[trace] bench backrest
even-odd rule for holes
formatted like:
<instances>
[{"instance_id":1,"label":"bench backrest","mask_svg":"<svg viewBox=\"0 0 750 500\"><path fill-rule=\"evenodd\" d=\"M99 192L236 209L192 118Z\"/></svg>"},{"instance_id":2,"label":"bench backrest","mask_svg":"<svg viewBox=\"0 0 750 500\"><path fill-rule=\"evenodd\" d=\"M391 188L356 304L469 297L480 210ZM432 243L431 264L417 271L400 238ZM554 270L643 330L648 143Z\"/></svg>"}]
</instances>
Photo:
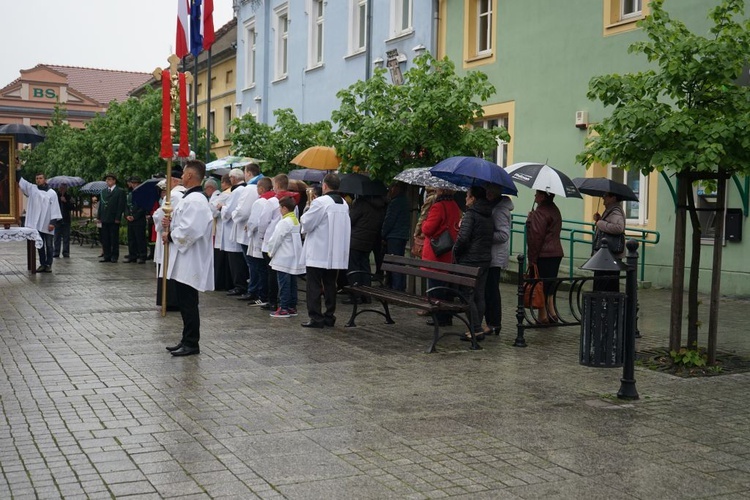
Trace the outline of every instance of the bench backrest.
<instances>
[{"instance_id":1,"label":"bench backrest","mask_svg":"<svg viewBox=\"0 0 750 500\"><path fill-rule=\"evenodd\" d=\"M434 279L453 284L474 288L478 277L482 268L424 260L388 254L384 257L382 270L392 272L399 273L431 279Z\"/></svg>"}]
</instances>

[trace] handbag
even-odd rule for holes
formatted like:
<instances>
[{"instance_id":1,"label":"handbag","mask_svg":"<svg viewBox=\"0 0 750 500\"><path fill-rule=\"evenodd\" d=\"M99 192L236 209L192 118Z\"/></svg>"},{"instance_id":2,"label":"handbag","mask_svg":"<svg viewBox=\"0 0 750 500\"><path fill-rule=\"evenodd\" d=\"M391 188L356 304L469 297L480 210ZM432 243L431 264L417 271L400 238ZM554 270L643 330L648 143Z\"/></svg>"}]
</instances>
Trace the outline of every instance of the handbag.
<instances>
[{"instance_id":1,"label":"handbag","mask_svg":"<svg viewBox=\"0 0 750 500\"><path fill-rule=\"evenodd\" d=\"M447 229L437 237L430 238L430 244L435 255L440 256L452 250L454 243L452 238L448 229Z\"/></svg>"},{"instance_id":2,"label":"handbag","mask_svg":"<svg viewBox=\"0 0 750 500\"><path fill-rule=\"evenodd\" d=\"M524 307L527 308L541 309L545 307L545 299L543 283L540 281L533 282L529 280L539 280L539 275L537 267L534 263L528 269L524 276Z\"/></svg>"},{"instance_id":3,"label":"handbag","mask_svg":"<svg viewBox=\"0 0 750 500\"><path fill-rule=\"evenodd\" d=\"M420 235L421 236L414 236L413 241L411 247L411 253L414 257L418 258L422 258L422 253L425 237Z\"/></svg>"},{"instance_id":4,"label":"handbag","mask_svg":"<svg viewBox=\"0 0 750 500\"><path fill-rule=\"evenodd\" d=\"M602 231L597 231L594 243L594 251L601 249L601 240L606 239L608 244L607 247L612 254L619 254L625 251L625 237L623 233L616 235L609 234Z\"/></svg>"}]
</instances>

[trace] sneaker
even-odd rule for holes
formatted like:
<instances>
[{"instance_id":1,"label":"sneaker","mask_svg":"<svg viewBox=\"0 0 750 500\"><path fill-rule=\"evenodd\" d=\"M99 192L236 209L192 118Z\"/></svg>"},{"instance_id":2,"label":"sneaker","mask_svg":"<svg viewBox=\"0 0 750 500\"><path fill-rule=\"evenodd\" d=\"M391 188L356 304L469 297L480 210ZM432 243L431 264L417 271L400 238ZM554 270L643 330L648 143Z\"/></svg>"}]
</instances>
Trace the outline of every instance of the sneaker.
<instances>
[{"instance_id":1,"label":"sneaker","mask_svg":"<svg viewBox=\"0 0 750 500\"><path fill-rule=\"evenodd\" d=\"M297 309L295 308L288 308L287 310L289 314L289 316L297 316L298 314Z\"/></svg>"},{"instance_id":2,"label":"sneaker","mask_svg":"<svg viewBox=\"0 0 750 500\"><path fill-rule=\"evenodd\" d=\"M275 312L270 314L270 317L277 318L287 318L291 317L291 315L288 310L280 308L278 308Z\"/></svg>"},{"instance_id":3,"label":"sneaker","mask_svg":"<svg viewBox=\"0 0 750 500\"><path fill-rule=\"evenodd\" d=\"M260 298L253 301L251 301L249 305L263 307L268 305L268 302Z\"/></svg>"}]
</instances>

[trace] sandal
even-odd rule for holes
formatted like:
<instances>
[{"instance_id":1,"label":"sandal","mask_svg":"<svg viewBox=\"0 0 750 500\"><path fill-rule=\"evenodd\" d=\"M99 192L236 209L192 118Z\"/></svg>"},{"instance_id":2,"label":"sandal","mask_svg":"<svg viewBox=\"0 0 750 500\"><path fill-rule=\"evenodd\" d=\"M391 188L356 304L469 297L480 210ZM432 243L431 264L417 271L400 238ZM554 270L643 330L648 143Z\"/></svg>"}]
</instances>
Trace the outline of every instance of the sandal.
<instances>
[{"instance_id":1,"label":"sandal","mask_svg":"<svg viewBox=\"0 0 750 500\"><path fill-rule=\"evenodd\" d=\"M465 332L465 334L461 336L461 341L471 341L471 336L469 332ZM477 341L482 341L486 338L484 333L478 333L480 334L475 334L474 336Z\"/></svg>"}]
</instances>

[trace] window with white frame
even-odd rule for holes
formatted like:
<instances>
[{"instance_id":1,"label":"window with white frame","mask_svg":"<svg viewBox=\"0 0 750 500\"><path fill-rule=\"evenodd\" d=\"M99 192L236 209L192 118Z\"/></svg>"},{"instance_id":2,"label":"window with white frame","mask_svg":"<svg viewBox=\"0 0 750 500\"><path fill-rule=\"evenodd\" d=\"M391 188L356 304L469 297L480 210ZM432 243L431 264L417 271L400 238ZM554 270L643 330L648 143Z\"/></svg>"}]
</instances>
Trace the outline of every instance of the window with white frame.
<instances>
[{"instance_id":1,"label":"window with white frame","mask_svg":"<svg viewBox=\"0 0 750 500\"><path fill-rule=\"evenodd\" d=\"M620 6L621 8L620 19L627 19L633 17L640 17L642 10L642 0L621 0Z\"/></svg>"},{"instance_id":2,"label":"window with white frame","mask_svg":"<svg viewBox=\"0 0 750 500\"><path fill-rule=\"evenodd\" d=\"M632 189L639 201L624 201L624 209L628 225L629 224L645 225L648 221L648 177L635 170L625 170L620 168L615 165L610 164L608 168L608 178L615 181L626 185Z\"/></svg>"},{"instance_id":3,"label":"window with white frame","mask_svg":"<svg viewBox=\"0 0 750 500\"><path fill-rule=\"evenodd\" d=\"M256 71L256 51L257 35L254 21L253 21L246 26L246 46L247 50L246 55L245 88L249 88L255 85Z\"/></svg>"},{"instance_id":4,"label":"window with white frame","mask_svg":"<svg viewBox=\"0 0 750 500\"><path fill-rule=\"evenodd\" d=\"M412 31L412 20L413 0L392 0L392 35L395 36L401 35Z\"/></svg>"},{"instance_id":5,"label":"window with white frame","mask_svg":"<svg viewBox=\"0 0 750 500\"><path fill-rule=\"evenodd\" d=\"M476 0L477 4L477 54L484 54L492 51L492 25L493 19L492 4L492 0Z\"/></svg>"},{"instance_id":6,"label":"window with white frame","mask_svg":"<svg viewBox=\"0 0 750 500\"><path fill-rule=\"evenodd\" d=\"M309 15L310 24L309 33L309 41L308 45L309 49L308 67L312 68L319 66L323 63L324 31L324 0L311 0L310 4Z\"/></svg>"},{"instance_id":7,"label":"window with white frame","mask_svg":"<svg viewBox=\"0 0 750 500\"><path fill-rule=\"evenodd\" d=\"M285 4L275 10L275 15L276 19L275 26L276 30L275 47L276 60L275 73L275 78L280 79L286 77L288 72L288 29L289 25L288 6L289 5Z\"/></svg>"},{"instance_id":8,"label":"window with white frame","mask_svg":"<svg viewBox=\"0 0 750 500\"><path fill-rule=\"evenodd\" d=\"M232 105L228 105L224 107L224 140L228 140L227 139L230 133L230 123L232 119Z\"/></svg>"},{"instance_id":9,"label":"window with white frame","mask_svg":"<svg viewBox=\"0 0 750 500\"><path fill-rule=\"evenodd\" d=\"M352 54L361 52L365 50L367 37L367 0L350 0L350 26L349 47Z\"/></svg>"},{"instance_id":10,"label":"window with white frame","mask_svg":"<svg viewBox=\"0 0 750 500\"><path fill-rule=\"evenodd\" d=\"M490 156L484 158L504 168L508 166L508 142L499 139L497 147ZM478 127L490 129L498 127L502 127L508 130L508 122L509 120L507 114L474 122L474 127Z\"/></svg>"}]
</instances>

